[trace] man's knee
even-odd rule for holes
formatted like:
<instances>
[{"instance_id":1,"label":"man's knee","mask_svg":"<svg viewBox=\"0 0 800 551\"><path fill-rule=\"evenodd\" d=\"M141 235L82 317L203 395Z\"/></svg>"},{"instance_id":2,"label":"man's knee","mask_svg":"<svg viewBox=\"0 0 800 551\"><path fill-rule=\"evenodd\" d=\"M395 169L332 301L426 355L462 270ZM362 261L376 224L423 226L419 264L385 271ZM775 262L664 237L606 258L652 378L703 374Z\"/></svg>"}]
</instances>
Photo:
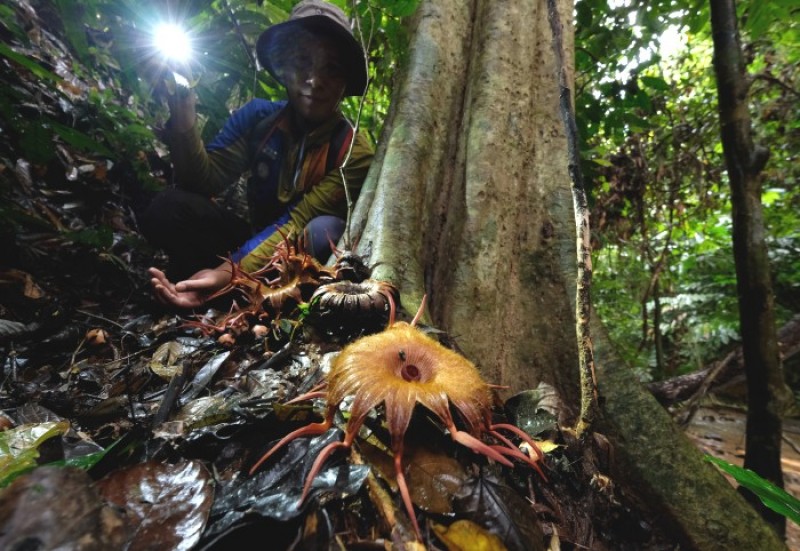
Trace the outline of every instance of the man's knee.
<instances>
[{"instance_id":1,"label":"man's knee","mask_svg":"<svg viewBox=\"0 0 800 551\"><path fill-rule=\"evenodd\" d=\"M186 213L187 204L196 201L194 194L179 189L169 188L156 195L140 217L138 222L140 231L148 241L158 244L166 237L178 231L187 224Z\"/></svg>"},{"instance_id":2,"label":"man's knee","mask_svg":"<svg viewBox=\"0 0 800 551\"><path fill-rule=\"evenodd\" d=\"M313 219L306 225L304 233L306 251L320 261L325 262L331 254L333 245L340 239L344 232L345 226L345 221L341 218L329 215L323 215Z\"/></svg>"}]
</instances>

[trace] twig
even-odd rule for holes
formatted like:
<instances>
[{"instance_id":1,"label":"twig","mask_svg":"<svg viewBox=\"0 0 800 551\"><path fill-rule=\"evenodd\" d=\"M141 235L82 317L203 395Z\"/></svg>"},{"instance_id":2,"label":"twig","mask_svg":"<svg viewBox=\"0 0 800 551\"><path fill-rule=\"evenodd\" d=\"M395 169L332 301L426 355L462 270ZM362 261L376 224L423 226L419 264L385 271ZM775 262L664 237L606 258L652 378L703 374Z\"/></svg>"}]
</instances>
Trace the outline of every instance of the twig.
<instances>
[{"instance_id":1,"label":"twig","mask_svg":"<svg viewBox=\"0 0 800 551\"><path fill-rule=\"evenodd\" d=\"M223 2L233 23L241 42L242 46L246 53L253 67L257 69L257 64L256 60L245 39L239 23L228 1L229 0L223 0Z\"/></svg>"},{"instance_id":2,"label":"twig","mask_svg":"<svg viewBox=\"0 0 800 551\"><path fill-rule=\"evenodd\" d=\"M100 320L113 325L121 329L124 329L124 326L118 322L112 320L100 315L94 314L90 312L76 308L76 312L86 316Z\"/></svg>"},{"instance_id":3,"label":"twig","mask_svg":"<svg viewBox=\"0 0 800 551\"><path fill-rule=\"evenodd\" d=\"M372 35L364 42L363 35L361 31L361 24L360 20L357 16L355 19L356 27L362 39L361 43L364 54L364 59L367 69L367 80L364 91L359 102L359 107L354 125L353 136L342 164L339 169L343 184L347 206L347 211L344 236L345 248L349 249L353 246L350 234L351 219L353 204L344 170L350 160L353 148L360 125L360 121L366 100L366 93L369 88L371 81L369 74L369 49L372 39ZM374 22L371 28L374 28ZM372 14L371 8L369 13Z\"/></svg>"},{"instance_id":4,"label":"twig","mask_svg":"<svg viewBox=\"0 0 800 551\"><path fill-rule=\"evenodd\" d=\"M785 435L783 435L782 438L784 442L792 448L794 452L800 454L800 447L794 443L794 441L789 438Z\"/></svg>"},{"instance_id":5,"label":"twig","mask_svg":"<svg viewBox=\"0 0 800 551\"><path fill-rule=\"evenodd\" d=\"M153 418L151 427L154 428L166 421L177 402L179 395L187 380L187 367L185 363L181 362L180 368L179 372L174 375L170 381L163 398L156 413Z\"/></svg>"},{"instance_id":6,"label":"twig","mask_svg":"<svg viewBox=\"0 0 800 551\"><path fill-rule=\"evenodd\" d=\"M578 435L587 432L597 414L598 404L598 395L593 348L589 328L591 312L590 292L592 272L589 215L581 166L578 132L572 101L572 94L568 85L564 57L562 24L555 0L547 0L548 17L552 33L552 46L555 56L560 102L560 113L564 124L568 150L569 171L571 179L577 238L576 248L577 256L576 321L581 389L581 408L580 418L576 427Z\"/></svg>"}]
</instances>

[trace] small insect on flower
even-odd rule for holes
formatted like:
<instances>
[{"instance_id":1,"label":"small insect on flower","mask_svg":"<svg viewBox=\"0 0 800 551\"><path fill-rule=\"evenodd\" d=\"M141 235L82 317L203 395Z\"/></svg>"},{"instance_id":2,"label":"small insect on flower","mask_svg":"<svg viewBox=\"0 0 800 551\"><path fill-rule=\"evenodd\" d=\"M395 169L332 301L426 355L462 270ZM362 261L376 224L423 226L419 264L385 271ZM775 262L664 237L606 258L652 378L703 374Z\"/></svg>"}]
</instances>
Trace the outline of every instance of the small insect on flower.
<instances>
[{"instance_id":1,"label":"small insect on flower","mask_svg":"<svg viewBox=\"0 0 800 551\"><path fill-rule=\"evenodd\" d=\"M341 447L349 449L370 412L381 404L385 405L386 423L391 439L396 479L401 496L418 538L421 533L414 512L402 465L404 437L416 405L420 404L429 410L442 422L454 441L503 465L512 466L512 458L530 465L546 479L539 465L543 457L541 450L527 434L513 425L502 423L491 423L492 387L482 379L475 365L462 356L431 338L416 327L425 305L425 298L411 323L390 321L389 327L382 332L361 338L346 346L336 358L326 379L324 390L311 392L295 398L291 402L326 397L327 409L323 421L302 427L288 434L270 449L250 470L251 475L279 449L297 437L322 434L332 427L335 413L346 398L353 398L343 441L332 443L322 449L313 464L304 484L301 502L307 497L314 479L331 453ZM508 431L526 443L534 452L534 456L527 456L499 430ZM459 412L467 430L458 429L451 413L451 405ZM484 442L483 436L489 437L490 443Z\"/></svg>"}]
</instances>

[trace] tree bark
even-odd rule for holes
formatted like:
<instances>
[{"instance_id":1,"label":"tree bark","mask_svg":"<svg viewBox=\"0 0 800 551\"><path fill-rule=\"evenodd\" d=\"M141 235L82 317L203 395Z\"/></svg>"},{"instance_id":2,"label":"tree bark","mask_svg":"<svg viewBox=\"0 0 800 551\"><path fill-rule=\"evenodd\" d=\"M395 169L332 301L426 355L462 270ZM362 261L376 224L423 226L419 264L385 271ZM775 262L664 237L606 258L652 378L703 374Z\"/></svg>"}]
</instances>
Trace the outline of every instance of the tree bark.
<instances>
[{"instance_id":1,"label":"tree bark","mask_svg":"<svg viewBox=\"0 0 800 551\"><path fill-rule=\"evenodd\" d=\"M727 551L733 549L786 549L785 545L776 533L734 489L721 474L706 461L661 405L645 390L622 360L616 356L601 323L595 319L592 327L604 420L598 428L612 443L615 454L615 470L612 477L624 480L638 490L640 498L665 511L664 524L678 534L682 549Z\"/></svg>"},{"instance_id":2,"label":"tree bark","mask_svg":"<svg viewBox=\"0 0 800 551\"><path fill-rule=\"evenodd\" d=\"M505 395L537 386L541 380L559 388L570 404L578 404L577 371L547 367L576 365L573 301L575 290L575 238L564 132L558 109L558 89L544 1L530 0L509 2L436 2L420 6L417 35L410 54L408 76L393 99L398 115L388 122L382 140L386 153L378 171L373 171L366 185L381 183L367 216L362 199L354 215L354 224L365 226L358 250L377 266L373 275L398 283L407 309L413 312L424 294L428 294L430 318L447 329L463 352L477 363L489 382L509 386Z\"/></svg>"},{"instance_id":3,"label":"tree bark","mask_svg":"<svg viewBox=\"0 0 800 551\"><path fill-rule=\"evenodd\" d=\"M401 291L404 310L413 315L425 294L429 304L427 320L452 338L456 347L478 366L487 382L508 386L505 396L546 383L555 388L564 407L559 416L561 426L574 427L579 416L581 399L576 324L576 230L564 125L559 113L559 82L545 0L428 0L419 5L408 62L385 125L377 157L352 218L356 249L373 267L372 278L391 280ZM633 480L635 488L662 508L677 540L693 549L785 549L780 540L718 471L708 463L662 408L603 344L597 358L603 431L613 443L619 461L611 476ZM571 32L572 3L559 0L558 10L566 32ZM567 33L566 72L572 76L572 35Z\"/></svg>"},{"instance_id":4,"label":"tree bark","mask_svg":"<svg viewBox=\"0 0 800 551\"><path fill-rule=\"evenodd\" d=\"M747 386L747 402L748 408L744 465L782 489L783 477L781 465L782 423L783 412L789 401L778 351L775 323L774 300L769 266L761 200L761 172L768 158L767 149L753 145L751 124L747 102L749 84L740 43L734 0L711 0L711 21L714 46L714 68L717 82L722 141L732 198L733 224L733 248L736 271L741 335ZM743 489L744 494L781 535L785 533L785 518L765 507L755 495Z\"/></svg>"}]
</instances>

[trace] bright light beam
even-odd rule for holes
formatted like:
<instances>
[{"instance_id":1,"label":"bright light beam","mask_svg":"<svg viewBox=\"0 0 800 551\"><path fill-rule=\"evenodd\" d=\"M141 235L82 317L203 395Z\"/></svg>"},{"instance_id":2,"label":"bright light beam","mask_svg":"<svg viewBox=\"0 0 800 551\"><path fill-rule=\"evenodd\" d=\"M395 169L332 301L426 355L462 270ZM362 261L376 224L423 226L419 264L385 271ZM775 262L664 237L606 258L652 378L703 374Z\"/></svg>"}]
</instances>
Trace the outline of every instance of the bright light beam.
<instances>
[{"instance_id":1,"label":"bright light beam","mask_svg":"<svg viewBox=\"0 0 800 551\"><path fill-rule=\"evenodd\" d=\"M188 62L192 54L192 50L191 41L187 33L178 25L166 23L162 23L156 27L153 36L155 46L166 59L182 63Z\"/></svg>"}]
</instances>

